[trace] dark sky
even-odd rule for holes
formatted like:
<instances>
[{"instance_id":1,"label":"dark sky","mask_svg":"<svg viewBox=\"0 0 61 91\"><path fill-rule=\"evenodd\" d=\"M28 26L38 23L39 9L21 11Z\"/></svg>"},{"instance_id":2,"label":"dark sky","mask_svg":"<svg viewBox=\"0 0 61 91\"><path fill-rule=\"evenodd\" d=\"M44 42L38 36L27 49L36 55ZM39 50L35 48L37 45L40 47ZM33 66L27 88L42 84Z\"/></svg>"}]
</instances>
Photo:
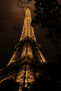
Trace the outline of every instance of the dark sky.
<instances>
[{"instance_id":1,"label":"dark sky","mask_svg":"<svg viewBox=\"0 0 61 91\"><path fill-rule=\"evenodd\" d=\"M18 41L20 37L23 25L24 15L24 9L20 9L17 7L17 3L16 0L0 0L0 68L7 64L9 61L15 49L14 50L14 46ZM60 49L61 51L61 42L60 40L57 44L53 45L51 42L51 40L46 38L47 31L47 27L46 29L44 29L39 26L36 27L35 25L34 30L35 28L35 33L38 43L40 43L42 47L41 50L43 53L47 61L51 63L58 63L59 59L59 57L61 54ZM32 11L32 17L34 17L34 7L33 5L31 9Z\"/></svg>"}]
</instances>

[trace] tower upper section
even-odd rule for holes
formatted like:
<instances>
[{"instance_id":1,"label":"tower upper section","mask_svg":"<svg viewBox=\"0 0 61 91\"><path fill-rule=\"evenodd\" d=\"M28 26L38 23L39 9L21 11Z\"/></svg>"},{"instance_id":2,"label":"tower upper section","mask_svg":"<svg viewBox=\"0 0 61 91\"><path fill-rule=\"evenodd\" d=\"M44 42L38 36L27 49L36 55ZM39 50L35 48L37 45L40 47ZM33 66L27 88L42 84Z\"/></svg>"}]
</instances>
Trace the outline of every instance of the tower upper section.
<instances>
[{"instance_id":1,"label":"tower upper section","mask_svg":"<svg viewBox=\"0 0 61 91\"><path fill-rule=\"evenodd\" d=\"M30 20L31 18L31 12L29 8L26 9L25 17L29 18Z\"/></svg>"},{"instance_id":2,"label":"tower upper section","mask_svg":"<svg viewBox=\"0 0 61 91\"><path fill-rule=\"evenodd\" d=\"M32 18L31 17L31 12L29 8L27 8L25 14L24 25L23 26L22 33L20 39L20 41L28 37L28 38L32 38L35 42L36 41L36 37L35 36L33 27L31 25Z\"/></svg>"}]
</instances>

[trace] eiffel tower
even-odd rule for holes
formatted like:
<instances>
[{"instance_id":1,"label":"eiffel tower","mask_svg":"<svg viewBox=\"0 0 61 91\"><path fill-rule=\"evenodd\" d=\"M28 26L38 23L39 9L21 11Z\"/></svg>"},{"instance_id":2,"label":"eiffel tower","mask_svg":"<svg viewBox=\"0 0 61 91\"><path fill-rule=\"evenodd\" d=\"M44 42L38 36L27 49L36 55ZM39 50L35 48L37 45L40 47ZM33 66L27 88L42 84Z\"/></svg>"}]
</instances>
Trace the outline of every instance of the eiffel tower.
<instances>
[{"instance_id":1,"label":"eiffel tower","mask_svg":"<svg viewBox=\"0 0 61 91\"><path fill-rule=\"evenodd\" d=\"M0 70L0 84L6 80L8 79L12 79L19 83L20 84L19 89L18 91L22 91L23 86L24 87L30 89L30 87L36 80L41 75L41 71L40 71L39 67L41 67L41 65L47 63L47 62L44 57L41 51L40 50L41 46L38 44L35 36L33 27L31 25L32 18L31 17L31 12L29 8L27 8L25 14L24 24L23 27L21 36L19 42L18 42L16 46L15 44L15 50L12 57L7 65L7 66Z\"/></svg>"}]
</instances>

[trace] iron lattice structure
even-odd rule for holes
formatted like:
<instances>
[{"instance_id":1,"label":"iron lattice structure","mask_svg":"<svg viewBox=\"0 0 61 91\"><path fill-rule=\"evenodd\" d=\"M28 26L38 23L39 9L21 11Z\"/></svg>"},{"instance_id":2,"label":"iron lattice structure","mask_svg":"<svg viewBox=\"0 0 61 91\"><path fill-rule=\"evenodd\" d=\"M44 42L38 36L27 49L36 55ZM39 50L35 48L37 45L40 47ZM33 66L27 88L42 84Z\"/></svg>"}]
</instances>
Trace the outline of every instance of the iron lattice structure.
<instances>
[{"instance_id":1,"label":"iron lattice structure","mask_svg":"<svg viewBox=\"0 0 61 91\"><path fill-rule=\"evenodd\" d=\"M30 88L30 87L42 73L40 69L41 65L46 63L46 61L41 51L40 50L41 46L38 44L35 36L33 27L31 25L32 18L31 17L31 12L29 8L26 9L26 10L24 22L22 33L20 39L18 43L15 47L16 49L12 57L9 62L5 68L1 69L0 76L0 84L4 81L8 79L12 79L19 83L20 84L19 91L23 91L22 90L23 87Z\"/></svg>"}]
</instances>

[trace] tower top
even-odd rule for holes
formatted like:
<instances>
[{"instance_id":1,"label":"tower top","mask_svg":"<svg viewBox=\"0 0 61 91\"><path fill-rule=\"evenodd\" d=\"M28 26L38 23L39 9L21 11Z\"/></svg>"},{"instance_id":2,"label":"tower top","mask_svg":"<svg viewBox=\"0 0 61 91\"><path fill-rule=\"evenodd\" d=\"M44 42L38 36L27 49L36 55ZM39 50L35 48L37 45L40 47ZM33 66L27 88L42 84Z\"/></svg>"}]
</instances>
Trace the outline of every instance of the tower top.
<instances>
[{"instance_id":1,"label":"tower top","mask_svg":"<svg viewBox=\"0 0 61 91\"><path fill-rule=\"evenodd\" d=\"M31 19L31 12L29 8L27 8L26 11L25 15L26 17L30 17Z\"/></svg>"},{"instance_id":2,"label":"tower top","mask_svg":"<svg viewBox=\"0 0 61 91\"><path fill-rule=\"evenodd\" d=\"M34 39L32 40L36 41L36 37L35 36L33 27L31 25L31 20L32 20L31 16L31 12L29 8L27 8L25 13L25 17L24 22L22 33L20 39L20 41L28 37L29 38Z\"/></svg>"}]
</instances>

